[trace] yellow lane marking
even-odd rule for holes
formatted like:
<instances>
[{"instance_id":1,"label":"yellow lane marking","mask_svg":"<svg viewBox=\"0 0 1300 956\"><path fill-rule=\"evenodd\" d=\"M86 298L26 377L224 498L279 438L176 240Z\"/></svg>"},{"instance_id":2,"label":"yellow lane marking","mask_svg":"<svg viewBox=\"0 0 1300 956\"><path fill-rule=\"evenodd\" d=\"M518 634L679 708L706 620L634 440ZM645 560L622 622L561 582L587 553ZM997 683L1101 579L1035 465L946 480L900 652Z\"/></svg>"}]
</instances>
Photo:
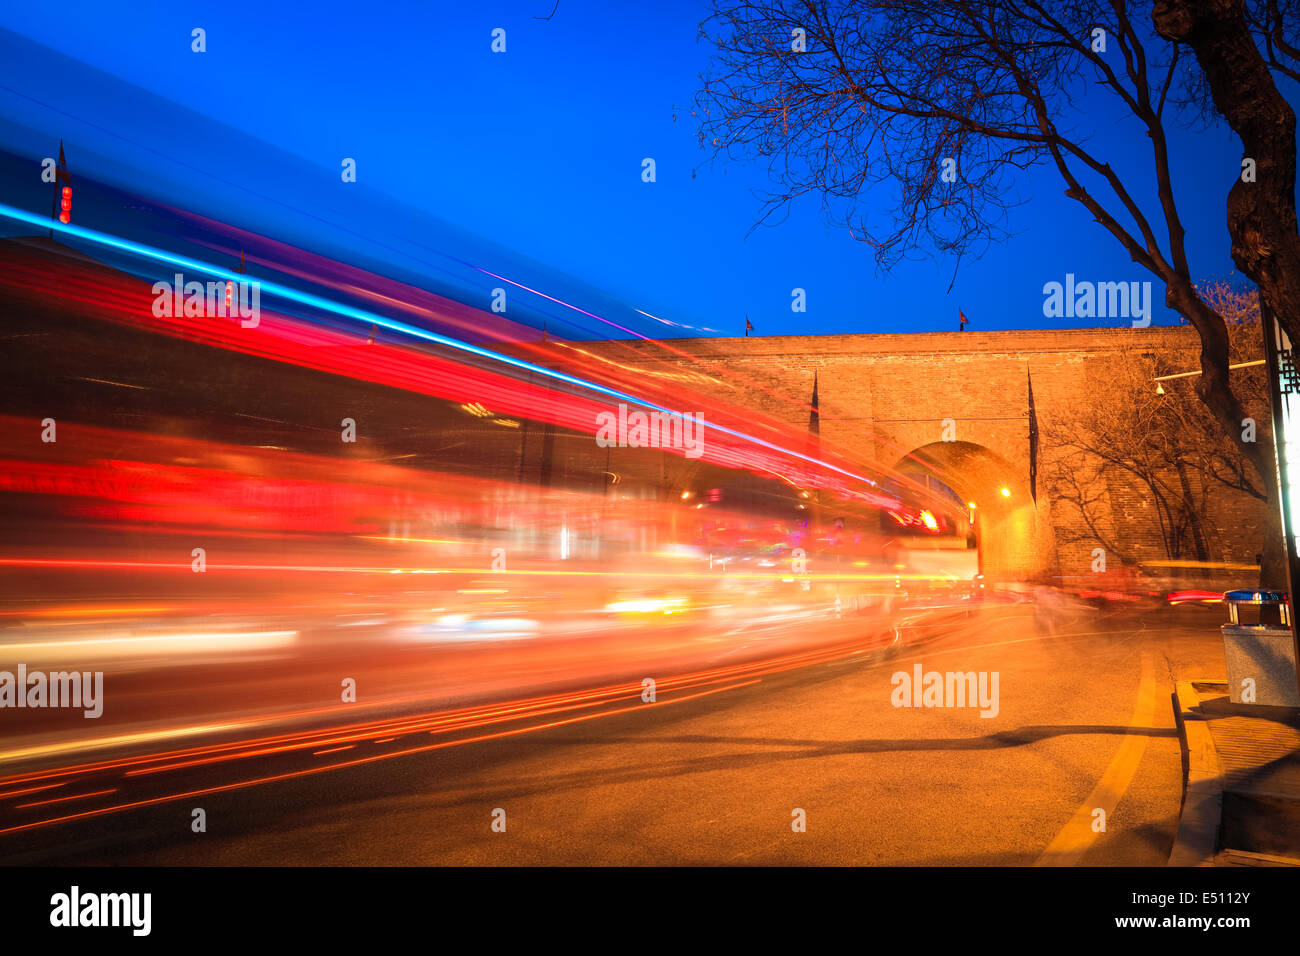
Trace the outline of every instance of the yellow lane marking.
<instances>
[{"instance_id":1,"label":"yellow lane marking","mask_svg":"<svg viewBox=\"0 0 1300 956\"><path fill-rule=\"evenodd\" d=\"M1093 830L1095 809L1102 808L1108 821L1133 778L1146 748L1149 736L1144 731L1153 729L1156 684L1151 654L1143 653L1141 667L1141 679L1136 706L1129 723L1129 730L1092 793L1047 847L1035 864L1039 866L1076 866L1100 835Z\"/></svg>"}]
</instances>

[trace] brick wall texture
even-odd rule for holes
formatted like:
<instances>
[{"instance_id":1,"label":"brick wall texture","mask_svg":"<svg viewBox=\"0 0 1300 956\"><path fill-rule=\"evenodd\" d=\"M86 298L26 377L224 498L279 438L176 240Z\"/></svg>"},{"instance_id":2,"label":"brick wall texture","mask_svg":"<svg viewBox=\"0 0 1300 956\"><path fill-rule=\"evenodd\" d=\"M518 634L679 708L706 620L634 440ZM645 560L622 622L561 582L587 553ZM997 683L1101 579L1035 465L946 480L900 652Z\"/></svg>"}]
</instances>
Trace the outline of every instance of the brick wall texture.
<instances>
[{"instance_id":1,"label":"brick wall texture","mask_svg":"<svg viewBox=\"0 0 1300 956\"><path fill-rule=\"evenodd\" d=\"M986 571L1017 579L1089 572L1096 543L1067 541L1081 530L1072 508L1052 499L1039 480L1037 503L1029 491L1029 381L1032 377L1035 410L1040 431L1039 472L1059 453L1047 437L1052 424L1068 426L1079 409L1098 401L1121 400L1106 394L1107 369L1135 351L1158 355L1167 367L1190 371L1199 368L1199 340L1191 328L865 334L671 340L671 351L654 342L584 343L584 347L628 363L662 368L665 362L687 369L699 362L716 364L741 386L740 402L792 423L806 425L814 375L818 378L822 438L867 467L918 471L917 457L956 491L980 505ZM1218 486L1211 490L1203 518L1211 561L1254 564L1272 515L1264 501ZM1167 556L1147 495L1134 484L1117 480L1097 492L1108 522L1139 562L1160 561ZM718 398L736 404L738 395L729 389ZM1250 583L1250 573L1237 570L1236 576ZM1261 439L1270 441L1261 422Z\"/></svg>"}]
</instances>

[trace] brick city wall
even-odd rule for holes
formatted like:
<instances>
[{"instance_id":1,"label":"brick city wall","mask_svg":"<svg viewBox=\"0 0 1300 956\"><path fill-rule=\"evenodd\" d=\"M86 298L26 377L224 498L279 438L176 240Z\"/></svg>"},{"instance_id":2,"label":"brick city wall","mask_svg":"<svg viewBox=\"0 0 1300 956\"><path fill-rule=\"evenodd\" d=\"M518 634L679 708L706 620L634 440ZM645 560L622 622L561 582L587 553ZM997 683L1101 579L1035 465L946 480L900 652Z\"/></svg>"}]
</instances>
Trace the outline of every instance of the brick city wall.
<instances>
[{"instance_id":1,"label":"brick city wall","mask_svg":"<svg viewBox=\"0 0 1300 956\"><path fill-rule=\"evenodd\" d=\"M1088 572L1096 542L1068 542L1081 530L1071 508L1052 500L1040 477L1059 453L1049 439L1052 424L1068 427L1078 409L1099 401L1123 399L1106 396L1107 369L1133 353L1158 354L1170 368L1193 370L1199 367L1199 340L1191 328L869 334L671 340L675 355L654 342L584 343L583 347L628 364L707 371L712 362L730 374L711 387L719 398L806 427L814 377L818 378L821 439L869 468L918 470L908 457L916 455L959 494L980 504L986 571L1017 577ZM1261 547L1269 509L1260 501L1227 489L1214 489L1204 516L1211 560L1251 564ZM1163 559L1165 551L1148 497L1134 486L1115 481L1101 495L1115 532L1142 561ZM1035 504L1029 489L1029 381L1031 377L1040 436L1038 497ZM952 419L956 440L944 441L944 420ZM1011 491L1010 499L1000 497L1001 486Z\"/></svg>"}]
</instances>

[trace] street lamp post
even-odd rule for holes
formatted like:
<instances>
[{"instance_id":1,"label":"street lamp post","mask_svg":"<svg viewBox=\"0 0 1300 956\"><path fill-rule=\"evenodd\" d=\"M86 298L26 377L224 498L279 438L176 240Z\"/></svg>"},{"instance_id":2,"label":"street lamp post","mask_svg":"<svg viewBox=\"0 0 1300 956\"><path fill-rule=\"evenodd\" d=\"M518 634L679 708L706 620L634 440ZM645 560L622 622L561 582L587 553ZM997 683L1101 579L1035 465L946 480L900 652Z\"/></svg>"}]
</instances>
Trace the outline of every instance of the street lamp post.
<instances>
[{"instance_id":1,"label":"street lamp post","mask_svg":"<svg viewBox=\"0 0 1300 956\"><path fill-rule=\"evenodd\" d=\"M1292 497L1295 477L1291 469L1300 465L1300 448L1293 447L1292 439L1294 419L1300 415L1300 374L1297 370L1290 340L1275 318L1270 314L1260 316L1263 330L1276 465L1276 476L1286 557L1287 585L1292 608L1300 598L1297 575L1300 570L1300 555L1297 551L1296 510ZM1297 640L1295 618L1293 613L1282 616L1290 628L1296 661L1300 661L1300 644Z\"/></svg>"}]
</instances>

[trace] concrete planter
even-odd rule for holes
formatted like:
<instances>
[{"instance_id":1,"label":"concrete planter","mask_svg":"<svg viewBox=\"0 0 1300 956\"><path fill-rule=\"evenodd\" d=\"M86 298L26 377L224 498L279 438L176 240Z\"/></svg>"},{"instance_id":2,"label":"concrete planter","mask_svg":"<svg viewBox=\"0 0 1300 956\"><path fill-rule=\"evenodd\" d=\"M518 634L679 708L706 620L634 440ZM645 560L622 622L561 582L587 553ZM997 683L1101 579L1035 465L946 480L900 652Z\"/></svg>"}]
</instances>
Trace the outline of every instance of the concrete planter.
<instances>
[{"instance_id":1,"label":"concrete planter","mask_svg":"<svg viewBox=\"0 0 1300 956\"><path fill-rule=\"evenodd\" d=\"M1300 689L1297 684L1297 664L1292 633L1289 627L1265 626L1248 626L1231 624L1222 626L1230 698L1232 702L1271 706L1300 707ZM1242 701L1243 680L1254 680L1255 700Z\"/></svg>"}]
</instances>

